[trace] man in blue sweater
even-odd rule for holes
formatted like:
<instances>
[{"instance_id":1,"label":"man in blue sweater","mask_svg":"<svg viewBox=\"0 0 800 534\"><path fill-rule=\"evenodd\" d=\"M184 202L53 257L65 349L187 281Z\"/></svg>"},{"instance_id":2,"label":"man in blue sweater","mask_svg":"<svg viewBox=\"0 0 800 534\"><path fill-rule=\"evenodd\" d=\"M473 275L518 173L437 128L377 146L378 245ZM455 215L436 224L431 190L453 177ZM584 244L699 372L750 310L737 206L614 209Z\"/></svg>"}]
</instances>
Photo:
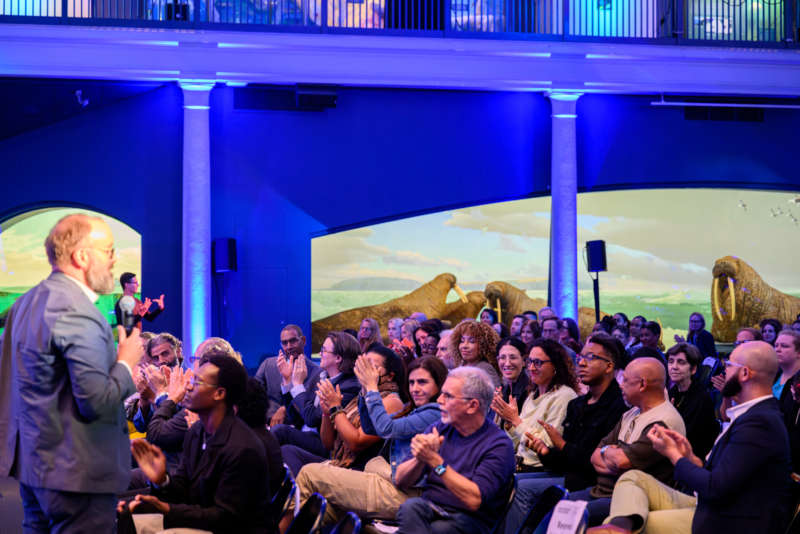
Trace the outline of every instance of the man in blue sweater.
<instances>
[{"instance_id":1,"label":"man in blue sweater","mask_svg":"<svg viewBox=\"0 0 800 534\"><path fill-rule=\"evenodd\" d=\"M508 496L515 467L513 445L507 434L497 427L487 416L494 390L491 380L485 372L475 367L460 367L450 372L439 397L443 421L430 426L426 434L419 434L412 439L411 448L412 456L397 467L396 484L405 489L426 477L421 497L408 499L400 508L397 517L400 527L398 532L410 534L456 532L467 534L482 534L490 532L494 522L501 515Z\"/></svg>"}]
</instances>

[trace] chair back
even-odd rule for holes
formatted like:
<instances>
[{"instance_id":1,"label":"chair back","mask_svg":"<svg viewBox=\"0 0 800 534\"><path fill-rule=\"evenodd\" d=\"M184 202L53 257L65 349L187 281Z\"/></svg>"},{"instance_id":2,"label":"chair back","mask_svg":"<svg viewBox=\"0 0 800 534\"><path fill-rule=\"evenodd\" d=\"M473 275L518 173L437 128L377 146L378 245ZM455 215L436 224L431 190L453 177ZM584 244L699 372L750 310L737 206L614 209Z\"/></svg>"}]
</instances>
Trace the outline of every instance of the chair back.
<instances>
[{"instance_id":1,"label":"chair back","mask_svg":"<svg viewBox=\"0 0 800 534\"><path fill-rule=\"evenodd\" d=\"M565 497L567 492L563 487L555 485L546 489L541 495L537 502L529 511L522 525L518 531L518 534L536 531L547 515L550 514L558 502Z\"/></svg>"},{"instance_id":2,"label":"chair back","mask_svg":"<svg viewBox=\"0 0 800 534\"><path fill-rule=\"evenodd\" d=\"M282 517L287 509L292 497L297 489L289 469L284 466L285 470L284 478L280 486L274 495L269 505L269 513L271 517L276 518Z\"/></svg>"},{"instance_id":3,"label":"chair back","mask_svg":"<svg viewBox=\"0 0 800 534\"><path fill-rule=\"evenodd\" d=\"M285 534L317 534L320 530L321 523L325 513L326 504L326 499L318 493L313 493L307 500L298 513L294 518Z\"/></svg>"},{"instance_id":4,"label":"chair back","mask_svg":"<svg viewBox=\"0 0 800 534\"><path fill-rule=\"evenodd\" d=\"M359 534L361 529L361 522L359 517L353 512L348 512L346 516L339 521L339 522L329 534Z\"/></svg>"},{"instance_id":5,"label":"chair back","mask_svg":"<svg viewBox=\"0 0 800 534\"><path fill-rule=\"evenodd\" d=\"M510 484L506 489L507 498L501 514L499 516L492 530L492 534L498 534L505 531L504 530L505 519L510 509L515 497L517 488L517 477L512 475Z\"/></svg>"}]
</instances>

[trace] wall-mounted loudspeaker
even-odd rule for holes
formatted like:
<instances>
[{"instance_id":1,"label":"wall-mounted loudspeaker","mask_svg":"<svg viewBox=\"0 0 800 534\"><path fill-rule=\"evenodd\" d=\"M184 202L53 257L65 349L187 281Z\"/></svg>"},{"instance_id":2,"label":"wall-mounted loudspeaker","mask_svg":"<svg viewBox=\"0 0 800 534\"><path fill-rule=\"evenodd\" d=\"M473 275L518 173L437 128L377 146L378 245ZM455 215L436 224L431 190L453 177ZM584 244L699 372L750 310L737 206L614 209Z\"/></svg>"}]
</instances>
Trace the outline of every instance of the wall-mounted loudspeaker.
<instances>
[{"instance_id":1,"label":"wall-mounted loudspeaker","mask_svg":"<svg viewBox=\"0 0 800 534\"><path fill-rule=\"evenodd\" d=\"M587 261L587 270L591 272L607 271L605 244L603 240L586 241Z\"/></svg>"},{"instance_id":2,"label":"wall-mounted loudspeaker","mask_svg":"<svg viewBox=\"0 0 800 534\"><path fill-rule=\"evenodd\" d=\"M214 273L234 272L237 271L237 261L236 240L232 238L225 238L221 239L217 239L212 242L212 265Z\"/></svg>"}]
</instances>

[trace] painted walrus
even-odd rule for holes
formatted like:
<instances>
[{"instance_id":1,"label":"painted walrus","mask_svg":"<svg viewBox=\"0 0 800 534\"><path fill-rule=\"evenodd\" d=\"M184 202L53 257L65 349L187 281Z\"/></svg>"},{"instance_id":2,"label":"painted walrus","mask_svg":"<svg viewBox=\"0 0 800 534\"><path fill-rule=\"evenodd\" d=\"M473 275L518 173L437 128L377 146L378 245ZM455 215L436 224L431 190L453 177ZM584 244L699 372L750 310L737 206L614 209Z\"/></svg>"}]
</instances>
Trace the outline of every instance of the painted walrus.
<instances>
[{"instance_id":1,"label":"painted walrus","mask_svg":"<svg viewBox=\"0 0 800 534\"><path fill-rule=\"evenodd\" d=\"M743 327L757 327L761 320L768 318L776 318L784 324L791 324L800 312L800 298L783 293L766 283L751 266L742 260L733 256L726 256L715 261L712 271L712 281L711 296L713 323L710 331L716 340L726 342L734 341L738 330Z\"/></svg>"},{"instance_id":2,"label":"painted walrus","mask_svg":"<svg viewBox=\"0 0 800 534\"><path fill-rule=\"evenodd\" d=\"M312 350L317 353L329 331L341 330L348 328L358 330L362 320L368 316L377 320L381 328L383 339L389 334L386 330L389 319L396 317L404 318L415 312L423 312L429 317L441 317L450 309L446 303L447 296L450 290L456 288L456 276L450 273L441 273L432 280L406 295L379 304L350 309L312 322ZM467 300L465 295L462 300Z\"/></svg>"},{"instance_id":3,"label":"painted walrus","mask_svg":"<svg viewBox=\"0 0 800 534\"><path fill-rule=\"evenodd\" d=\"M454 328L461 321L466 318L476 318L481 309L486 305L486 299L484 293L479 291L472 291L466 294L466 302L459 300L446 304L445 309L441 316L439 317L442 321L450 324L450 327Z\"/></svg>"},{"instance_id":4,"label":"painted walrus","mask_svg":"<svg viewBox=\"0 0 800 534\"><path fill-rule=\"evenodd\" d=\"M524 291L506 282L495 281L488 284L483 292L491 307L496 310L498 299L500 303L500 314L502 322L508 325L515 314L521 314L527 310L533 310L538 313L541 308L546 306L547 302L543 299L529 297ZM584 341L592 331L595 323L595 312L594 308L580 307L578 311L579 315L578 321L581 337ZM601 311L601 317L606 314Z\"/></svg>"}]
</instances>

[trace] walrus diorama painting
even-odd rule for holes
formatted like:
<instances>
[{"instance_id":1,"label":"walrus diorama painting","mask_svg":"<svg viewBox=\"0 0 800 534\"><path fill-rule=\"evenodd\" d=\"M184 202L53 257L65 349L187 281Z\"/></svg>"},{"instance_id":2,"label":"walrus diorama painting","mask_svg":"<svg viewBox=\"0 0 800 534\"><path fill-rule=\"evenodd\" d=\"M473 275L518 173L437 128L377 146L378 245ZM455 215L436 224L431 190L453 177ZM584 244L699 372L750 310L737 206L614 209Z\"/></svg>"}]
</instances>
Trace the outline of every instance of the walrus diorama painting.
<instances>
[{"instance_id":1,"label":"walrus diorama painting","mask_svg":"<svg viewBox=\"0 0 800 534\"><path fill-rule=\"evenodd\" d=\"M743 327L757 327L761 320L767 318L775 318L785 324L791 324L800 312L800 298L783 293L766 283L750 265L737 257L727 256L716 260L712 272L711 300L713 320L711 332L716 340L726 342L734 341L738 330Z\"/></svg>"},{"instance_id":2,"label":"walrus diorama painting","mask_svg":"<svg viewBox=\"0 0 800 534\"><path fill-rule=\"evenodd\" d=\"M514 315L521 314L527 310L533 310L537 312L548 303L543 299L529 297L525 291L506 282L495 281L487 284L484 293L489 305L496 309L499 301L502 322L509 324ZM591 332L596 321L594 308L580 307L578 321L582 339L586 339ZM604 312L600 311L603 317Z\"/></svg>"},{"instance_id":3,"label":"walrus diorama painting","mask_svg":"<svg viewBox=\"0 0 800 534\"><path fill-rule=\"evenodd\" d=\"M415 312L423 312L429 317L447 317L458 318L456 323L468 315L475 306L475 296L470 300L465 294L458 303L446 304L449 291L456 288L456 276L450 273L442 273L432 280L406 295L380 304L349 309L312 322L312 351L318 352L328 332L348 328L358 329L362 320L367 317L376 319L381 327L382 338L387 336L386 328L389 319L396 317L404 318ZM482 302L474 312L473 317L480 309ZM462 311L464 316L459 318Z\"/></svg>"}]
</instances>

